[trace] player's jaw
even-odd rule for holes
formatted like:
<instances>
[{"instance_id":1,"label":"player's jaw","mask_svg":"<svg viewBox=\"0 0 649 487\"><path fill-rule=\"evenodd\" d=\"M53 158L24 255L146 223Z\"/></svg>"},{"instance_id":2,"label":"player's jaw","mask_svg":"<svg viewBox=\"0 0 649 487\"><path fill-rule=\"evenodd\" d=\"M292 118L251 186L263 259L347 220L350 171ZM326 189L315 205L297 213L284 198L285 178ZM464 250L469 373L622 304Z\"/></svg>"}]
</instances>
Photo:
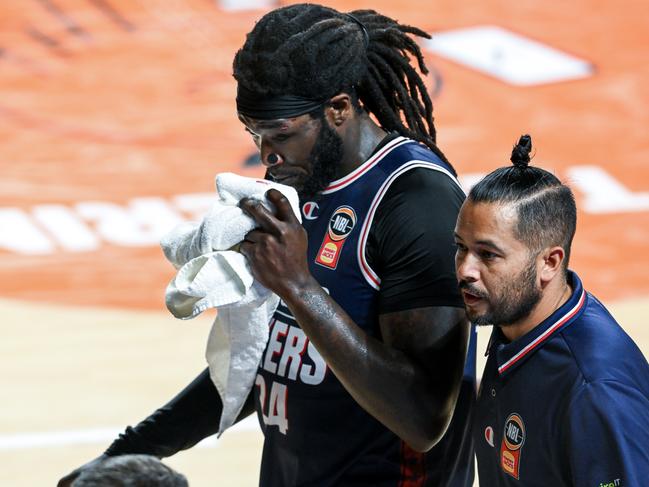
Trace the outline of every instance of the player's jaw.
<instances>
[{"instance_id":1,"label":"player's jaw","mask_svg":"<svg viewBox=\"0 0 649 487\"><path fill-rule=\"evenodd\" d=\"M307 201L312 199L323 190L334 180L343 157L343 140L327 123L323 123L320 129L316 140L308 157L308 163L294 163L288 156L282 164L268 168L267 176L274 181L291 186L296 189L302 201Z\"/></svg>"},{"instance_id":2,"label":"player's jaw","mask_svg":"<svg viewBox=\"0 0 649 487\"><path fill-rule=\"evenodd\" d=\"M514 275L505 276L493 283L491 291L479 288L476 284L463 280L459 284L468 318L476 325L512 326L528 317L541 298L541 292L536 285L536 268L530 265Z\"/></svg>"}]
</instances>

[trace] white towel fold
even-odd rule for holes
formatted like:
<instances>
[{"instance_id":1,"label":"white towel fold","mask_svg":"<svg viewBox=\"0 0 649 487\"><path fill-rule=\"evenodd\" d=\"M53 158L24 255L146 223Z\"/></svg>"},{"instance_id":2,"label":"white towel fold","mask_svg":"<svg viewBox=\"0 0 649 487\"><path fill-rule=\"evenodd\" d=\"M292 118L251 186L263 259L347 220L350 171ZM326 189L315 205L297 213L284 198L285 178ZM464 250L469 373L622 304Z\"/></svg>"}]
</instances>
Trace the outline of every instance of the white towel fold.
<instances>
[{"instance_id":1,"label":"white towel fold","mask_svg":"<svg viewBox=\"0 0 649 487\"><path fill-rule=\"evenodd\" d=\"M162 239L161 245L166 257L178 270L176 277L168 285L165 298L168 309L176 318L189 319L210 308L218 308L218 313L210 333L206 350L206 355L211 377L221 397L223 408L219 429L219 435L232 425L240 412L253 385L258 365L268 338L268 323L279 301L278 297L253 279L247 260L243 255L229 249L243 240L246 234L256 226L254 221L237 206L244 196L258 199L274 212L264 195L271 188L277 189L287 197L297 218L300 219L298 197L295 190L287 186L224 172L215 178L219 198L200 223L185 223L178 226Z\"/></svg>"}]
</instances>

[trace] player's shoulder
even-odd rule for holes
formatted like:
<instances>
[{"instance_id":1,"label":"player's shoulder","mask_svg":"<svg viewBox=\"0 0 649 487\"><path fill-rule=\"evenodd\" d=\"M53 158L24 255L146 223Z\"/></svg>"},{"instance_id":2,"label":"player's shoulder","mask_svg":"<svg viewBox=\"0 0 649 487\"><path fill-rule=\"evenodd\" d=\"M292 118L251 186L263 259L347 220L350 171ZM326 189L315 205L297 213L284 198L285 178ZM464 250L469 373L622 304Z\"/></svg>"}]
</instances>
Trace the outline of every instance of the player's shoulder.
<instances>
[{"instance_id":1,"label":"player's shoulder","mask_svg":"<svg viewBox=\"0 0 649 487\"><path fill-rule=\"evenodd\" d=\"M464 193L458 181L453 177L444 172L438 171L434 167L422 166L418 166L406 171L399 173L392 184L390 189L406 192L424 191L443 192L451 194L456 194L464 199Z\"/></svg>"},{"instance_id":2,"label":"player's shoulder","mask_svg":"<svg viewBox=\"0 0 649 487\"><path fill-rule=\"evenodd\" d=\"M426 163L430 164L432 169L434 169L441 174L445 174L453 180L456 180L456 174L455 170L448 161L444 160L429 147L417 141L403 137L397 137L393 142L394 148L391 154L395 158L407 163Z\"/></svg>"},{"instance_id":3,"label":"player's shoulder","mask_svg":"<svg viewBox=\"0 0 649 487\"><path fill-rule=\"evenodd\" d=\"M561 332L587 384L611 381L615 382L639 384L649 396L649 364L640 349L600 301L588 292L586 305L583 312L576 321Z\"/></svg>"}]
</instances>

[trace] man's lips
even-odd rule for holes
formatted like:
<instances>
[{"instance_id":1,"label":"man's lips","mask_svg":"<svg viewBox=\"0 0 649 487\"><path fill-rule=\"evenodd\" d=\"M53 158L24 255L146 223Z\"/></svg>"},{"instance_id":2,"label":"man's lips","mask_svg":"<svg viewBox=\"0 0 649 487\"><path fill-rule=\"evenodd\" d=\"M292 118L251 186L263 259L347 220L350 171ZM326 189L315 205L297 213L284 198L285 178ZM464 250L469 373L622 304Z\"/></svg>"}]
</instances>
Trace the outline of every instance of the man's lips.
<instances>
[{"instance_id":1,"label":"man's lips","mask_svg":"<svg viewBox=\"0 0 649 487\"><path fill-rule=\"evenodd\" d=\"M468 282L464 281L460 281L459 286L465 304L470 305L474 305L486 298L485 294L479 290L473 288Z\"/></svg>"},{"instance_id":2,"label":"man's lips","mask_svg":"<svg viewBox=\"0 0 649 487\"><path fill-rule=\"evenodd\" d=\"M463 289L462 294L464 302L468 305L473 305L477 303L483 299L482 297L476 295L469 292Z\"/></svg>"},{"instance_id":3,"label":"man's lips","mask_svg":"<svg viewBox=\"0 0 649 487\"><path fill-rule=\"evenodd\" d=\"M271 173L270 174L271 177L274 182L282 183L296 177L297 175L298 174L286 173L281 173L277 174Z\"/></svg>"}]
</instances>

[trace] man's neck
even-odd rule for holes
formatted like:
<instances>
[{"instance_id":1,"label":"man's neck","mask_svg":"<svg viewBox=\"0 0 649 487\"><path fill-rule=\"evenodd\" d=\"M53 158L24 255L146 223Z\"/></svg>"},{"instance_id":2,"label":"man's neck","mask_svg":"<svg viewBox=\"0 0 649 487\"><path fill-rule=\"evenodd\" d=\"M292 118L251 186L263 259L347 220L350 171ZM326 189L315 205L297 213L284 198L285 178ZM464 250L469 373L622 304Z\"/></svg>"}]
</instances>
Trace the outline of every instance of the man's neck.
<instances>
[{"instance_id":1,"label":"man's neck","mask_svg":"<svg viewBox=\"0 0 649 487\"><path fill-rule=\"evenodd\" d=\"M539 325L560 307L567 302L572 293L571 287L564 279L560 279L557 283L550 283L542 292L542 296L540 300L529 315L521 321L511 325L505 325L500 327L503 334L510 342L515 340L527 334Z\"/></svg>"},{"instance_id":2,"label":"man's neck","mask_svg":"<svg viewBox=\"0 0 649 487\"><path fill-rule=\"evenodd\" d=\"M366 161L373 153L376 147L386 135L386 132L381 128L366 114L359 115L358 125L350 131L344 143L344 150L345 154L341 163L340 168L336 177L337 179L350 173Z\"/></svg>"}]
</instances>

